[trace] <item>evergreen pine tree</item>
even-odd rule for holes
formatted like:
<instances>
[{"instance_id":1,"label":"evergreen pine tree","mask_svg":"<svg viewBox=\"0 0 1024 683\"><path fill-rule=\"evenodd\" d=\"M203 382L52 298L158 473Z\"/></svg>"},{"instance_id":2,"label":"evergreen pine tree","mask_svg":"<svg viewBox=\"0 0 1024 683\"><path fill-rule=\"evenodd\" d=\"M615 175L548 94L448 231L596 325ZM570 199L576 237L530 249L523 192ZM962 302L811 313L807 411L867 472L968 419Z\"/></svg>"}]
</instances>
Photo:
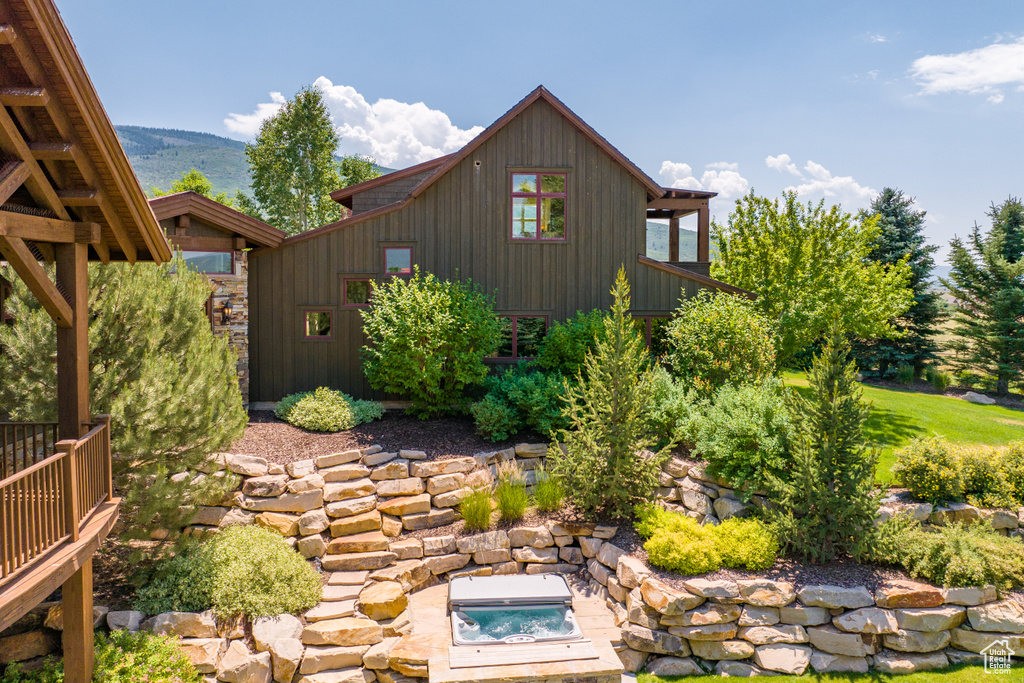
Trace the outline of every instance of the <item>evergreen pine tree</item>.
<instances>
[{"instance_id":1,"label":"evergreen pine tree","mask_svg":"<svg viewBox=\"0 0 1024 683\"><path fill-rule=\"evenodd\" d=\"M787 554L814 563L826 562L847 554L858 556L871 538L878 504L872 489L877 453L868 447L862 431L869 409L856 385L856 364L848 359L850 347L839 325L835 323L820 355L816 356L809 374L810 398L794 393L790 396L794 425L792 466L786 479L771 477L770 484L777 507L767 514L778 527L781 546Z\"/></svg>"},{"instance_id":2,"label":"evergreen pine tree","mask_svg":"<svg viewBox=\"0 0 1024 683\"><path fill-rule=\"evenodd\" d=\"M564 414L570 424L570 429L561 433L565 450L552 446L553 471L562 478L563 485L579 508L590 513L603 513L618 517L629 515L636 504L652 501L656 490L660 466L667 454L668 446L657 453L647 451L655 442L650 433L650 399L655 389L655 381L644 342L635 331L630 313L629 286L624 269L620 268L612 292L614 298L610 315L604 321L604 335L597 337L594 350L588 353L574 383L566 383L566 405Z\"/></svg>"},{"instance_id":3,"label":"evergreen pine tree","mask_svg":"<svg viewBox=\"0 0 1024 683\"><path fill-rule=\"evenodd\" d=\"M211 288L205 277L176 262L164 265L138 264L90 265L89 328L91 413L112 415L113 484L124 500L122 511L128 535L142 538L155 528L176 529L189 521L180 506L218 496L227 486L230 476L174 477L187 469L204 469L208 455L227 448L244 431L246 419L236 378L236 357L224 338L214 336L204 309ZM19 278L8 277L14 284L14 295L7 304L16 324L0 327L0 413L18 421L56 420L56 334L53 322Z\"/></svg>"},{"instance_id":4,"label":"evergreen pine tree","mask_svg":"<svg viewBox=\"0 0 1024 683\"><path fill-rule=\"evenodd\" d=\"M1019 199L1011 198L998 206L993 205L988 214L992 221L991 230L984 236L976 223L966 243L958 237L951 241L951 273L943 282L956 300L956 311L954 316L956 340L949 346L957 352L956 364L960 370L993 378L997 395L1007 395L1012 384L1024 382L1024 206Z\"/></svg>"},{"instance_id":5,"label":"evergreen pine tree","mask_svg":"<svg viewBox=\"0 0 1024 683\"><path fill-rule=\"evenodd\" d=\"M934 264L933 254L939 247L926 244L923 232L925 212L913 210L914 200L896 189L885 188L861 216L861 220L876 215L880 229L867 259L884 264L895 265L905 258L910 268L909 288L913 291L913 303L907 312L894 321L893 326L900 336L857 341L854 346L854 356L863 372L885 378L894 376L899 365L912 365L918 373L927 362L937 358L938 347L933 338L937 333L937 326L944 318L938 293L931 289L929 280Z\"/></svg>"}]
</instances>

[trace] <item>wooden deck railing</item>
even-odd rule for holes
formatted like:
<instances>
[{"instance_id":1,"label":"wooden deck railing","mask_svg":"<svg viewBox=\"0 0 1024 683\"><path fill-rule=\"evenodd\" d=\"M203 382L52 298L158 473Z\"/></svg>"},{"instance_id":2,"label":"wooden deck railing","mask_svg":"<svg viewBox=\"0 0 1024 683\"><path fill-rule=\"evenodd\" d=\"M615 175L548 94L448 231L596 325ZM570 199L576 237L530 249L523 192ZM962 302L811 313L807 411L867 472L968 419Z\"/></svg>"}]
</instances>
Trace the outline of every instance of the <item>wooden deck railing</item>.
<instances>
[{"instance_id":1,"label":"wooden deck railing","mask_svg":"<svg viewBox=\"0 0 1024 683\"><path fill-rule=\"evenodd\" d=\"M0 480L5 479L39 462L56 453L57 433L57 422L24 423L0 422Z\"/></svg>"},{"instance_id":2,"label":"wooden deck railing","mask_svg":"<svg viewBox=\"0 0 1024 683\"><path fill-rule=\"evenodd\" d=\"M60 441L55 444L55 453L0 480L0 584L60 544L79 540L79 532L95 509L112 495L110 440L110 416L99 416L94 427L81 439Z\"/></svg>"}]
</instances>

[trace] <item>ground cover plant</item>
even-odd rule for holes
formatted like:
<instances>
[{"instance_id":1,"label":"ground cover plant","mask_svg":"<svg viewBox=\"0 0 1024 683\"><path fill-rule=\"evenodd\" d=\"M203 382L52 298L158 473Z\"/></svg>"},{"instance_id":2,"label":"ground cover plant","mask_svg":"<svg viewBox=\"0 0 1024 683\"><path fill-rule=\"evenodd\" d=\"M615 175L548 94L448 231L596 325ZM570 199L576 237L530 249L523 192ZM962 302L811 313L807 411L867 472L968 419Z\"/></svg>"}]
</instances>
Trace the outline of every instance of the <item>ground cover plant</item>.
<instances>
[{"instance_id":1,"label":"ground cover plant","mask_svg":"<svg viewBox=\"0 0 1024 683\"><path fill-rule=\"evenodd\" d=\"M153 576L137 591L137 608L150 615L170 611L201 611L212 608L218 616L227 617L241 615L248 617L271 616L283 613L297 613L312 607L320 601L322 593L320 576L277 532L254 525L234 525L197 545L186 549L162 563Z\"/></svg>"},{"instance_id":2,"label":"ground cover plant","mask_svg":"<svg viewBox=\"0 0 1024 683\"><path fill-rule=\"evenodd\" d=\"M180 647L178 637L157 636L144 632L132 633L123 630L110 632L109 636L98 632L95 636L94 647L95 666L92 680L98 683L199 683L202 679L188 657ZM9 665L0 679L0 683L62 683L64 679L63 663L55 659L48 659L41 667L28 669L19 664Z\"/></svg>"},{"instance_id":3,"label":"ground cover plant","mask_svg":"<svg viewBox=\"0 0 1024 683\"><path fill-rule=\"evenodd\" d=\"M637 506L635 529L645 539L644 548L652 565L685 575L701 574L717 570L723 567L742 568L753 571L766 569L774 565L779 546L775 533L759 520L731 518L718 525L701 526L693 518L681 513L668 511L656 505Z\"/></svg>"},{"instance_id":4,"label":"ground cover plant","mask_svg":"<svg viewBox=\"0 0 1024 683\"><path fill-rule=\"evenodd\" d=\"M321 387L312 392L302 392L286 396L277 403L275 409L276 416L291 424L311 431L324 432L337 432L384 417L384 406L376 401L356 400L344 393Z\"/></svg>"},{"instance_id":5,"label":"ground cover plant","mask_svg":"<svg viewBox=\"0 0 1024 683\"><path fill-rule=\"evenodd\" d=\"M423 275L415 266L411 278L393 277L374 288L373 306L360 310L368 342L363 348L363 369L372 387L407 397L413 402L408 412L423 418L463 411L466 403L465 388L482 382L489 371L482 359L496 355L502 324L493 311L493 300L470 281L462 282L443 281L430 274Z\"/></svg>"},{"instance_id":6,"label":"ground cover plant","mask_svg":"<svg viewBox=\"0 0 1024 683\"><path fill-rule=\"evenodd\" d=\"M895 482L891 469L895 462L895 451L917 437L940 436L956 444L980 444L992 446L1004 446L1020 439L1024 429L1024 412L999 405L978 405L953 397L918 392L908 389L862 385L863 397L872 405L863 430L869 441L881 448L875 472L876 483L889 484ZM809 393L806 378L795 372L782 373L786 385L804 394Z\"/></svg>"}]
</instances>

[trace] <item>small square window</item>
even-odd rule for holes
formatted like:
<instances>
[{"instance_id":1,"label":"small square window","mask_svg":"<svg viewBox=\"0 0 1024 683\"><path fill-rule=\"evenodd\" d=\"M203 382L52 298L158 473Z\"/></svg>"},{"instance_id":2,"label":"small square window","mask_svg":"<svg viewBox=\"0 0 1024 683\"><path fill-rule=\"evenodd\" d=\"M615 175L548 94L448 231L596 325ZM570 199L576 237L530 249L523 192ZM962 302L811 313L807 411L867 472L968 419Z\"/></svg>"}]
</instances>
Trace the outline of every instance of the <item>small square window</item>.
<instances>
[{"instance_id":1,"label":"small square window","mask_svg":"<svg viewBox=\"0 0 1024 683\"><path fill-rule=\"evenodd\" d=\"M411 248L385 248L384 252L385 260L385 272L389 274L410 274L412 271L412 263Z\"/></svg>"},{"instance_id":2,"label":"small square window","mask_svg":"<svg viewBox=\"0 0 1024 683\"><path fill-rule=\"evenodd\" d=\"M332 335L332 313L329 311L305 311L305 338L314 339L329 339Z\"/></svg>"},{"instance_id":3,"label":"small square window","mask_svg":"<svg viewBox=\"0 0 1024 683\"><path fill-rule=\"evenodd\" d=\"M344 279L344 306L364 306L369 305L373 287L370 279Z\"/></svg>"}]
</instances>

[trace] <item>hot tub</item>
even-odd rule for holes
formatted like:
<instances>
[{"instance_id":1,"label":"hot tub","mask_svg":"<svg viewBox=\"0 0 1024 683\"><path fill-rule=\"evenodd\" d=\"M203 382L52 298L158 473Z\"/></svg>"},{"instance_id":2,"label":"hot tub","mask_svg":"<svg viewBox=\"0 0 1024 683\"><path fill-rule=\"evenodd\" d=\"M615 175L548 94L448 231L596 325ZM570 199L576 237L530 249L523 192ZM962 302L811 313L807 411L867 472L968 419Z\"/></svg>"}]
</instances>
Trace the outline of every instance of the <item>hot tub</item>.
<instances>
[{"instance_id":1,"label":"hot tub","mask_svg":"<svg viewBox=\"0 0 1024 683\"><path fill-rule=\"evenodd\" d=\"M449 608L451 613L453 644L458 645L478 645L582 640L582 633L572 611L572 593L563 577L554 574L477 577L457 577L449 583Z\"/></svg>"}]
</instances>

